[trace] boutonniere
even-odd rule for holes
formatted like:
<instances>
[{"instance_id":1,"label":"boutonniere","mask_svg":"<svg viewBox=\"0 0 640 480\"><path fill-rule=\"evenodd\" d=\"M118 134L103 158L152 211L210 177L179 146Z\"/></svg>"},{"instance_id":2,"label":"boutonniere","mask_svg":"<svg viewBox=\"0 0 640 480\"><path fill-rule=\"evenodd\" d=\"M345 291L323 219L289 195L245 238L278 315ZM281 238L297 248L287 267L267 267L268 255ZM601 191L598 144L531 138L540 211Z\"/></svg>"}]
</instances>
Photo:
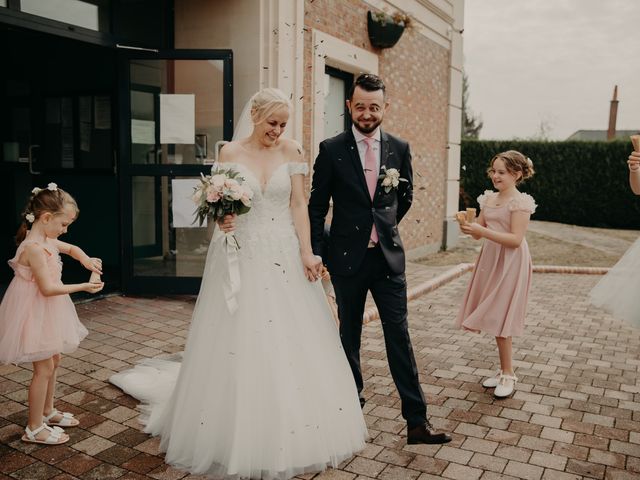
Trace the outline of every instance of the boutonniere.
<instances>
[{"instance_id":1,"label":"boutonniere","mask_svg":"<svg viewBox=\"0 0 640 480\"><path fill-rule=\"evenodd\" d=\"M381 185L384 189L385 193L389 193L393 189L397 189L400 182L408 182L408 180L400 177L399 171L395 168L390 168L388 169L384 166L382 166L382 172L377 179L382 180Z\"/></svg>"}]
</instances>

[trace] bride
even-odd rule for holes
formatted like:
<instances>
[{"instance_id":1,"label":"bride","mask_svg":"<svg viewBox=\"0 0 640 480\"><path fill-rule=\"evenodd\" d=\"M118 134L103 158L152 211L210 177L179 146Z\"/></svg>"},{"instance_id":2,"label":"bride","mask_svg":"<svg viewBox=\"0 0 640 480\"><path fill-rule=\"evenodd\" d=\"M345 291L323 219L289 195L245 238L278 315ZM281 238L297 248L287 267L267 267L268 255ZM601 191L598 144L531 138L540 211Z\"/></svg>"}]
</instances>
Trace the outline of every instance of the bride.
<instances>
[{"instance_id":1,"label":"bride","mask_svg":"<svg viewBox=\"0 0 640 480\"><path fill-rule=\"evenodd\" d=\"M194 473L226 478L282 479L336 465L364 448L367 432L352 375L321 285L316 280L321 264L312 254L303 177L309 172L298 143L282 138L291 107L288 98L278 89L263 89L250 99L250 114L253 127L250 136L223 146L219 166L237 170L254 192L252 210L236 218L228 215L219 225L224 232L233 231L241 248L238 254L241 286L236 296L237 309L227 307L223 285L229 275L223 233L218 229L211 242L182 362L152 359L111 377L110 381L141 401L145 432L161 437L160 449L166 451L165 462Z\"/></svg>"}]
</instances>

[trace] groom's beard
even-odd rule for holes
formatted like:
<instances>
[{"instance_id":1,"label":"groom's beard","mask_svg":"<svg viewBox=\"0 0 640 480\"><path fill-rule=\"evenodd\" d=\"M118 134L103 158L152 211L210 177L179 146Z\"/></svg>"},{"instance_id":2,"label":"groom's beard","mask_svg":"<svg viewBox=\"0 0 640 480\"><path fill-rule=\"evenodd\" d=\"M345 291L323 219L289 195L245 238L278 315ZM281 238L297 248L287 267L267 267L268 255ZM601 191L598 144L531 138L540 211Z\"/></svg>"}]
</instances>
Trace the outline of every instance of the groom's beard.
<instances>
[{"instance_id":1,"label":"groom's beard","mask_svg":"<svg viewBox=\"0 0 640 480\"><path fill-rule=\"evenodd\" d=\"M377 121L372 122L367 125L366 126L360 123L355 119L352 118L352 121L357 130L364 134L368 134L371 133L376 130L376 129L382 122L382 118Z\"/></svg>"}]
</instances>

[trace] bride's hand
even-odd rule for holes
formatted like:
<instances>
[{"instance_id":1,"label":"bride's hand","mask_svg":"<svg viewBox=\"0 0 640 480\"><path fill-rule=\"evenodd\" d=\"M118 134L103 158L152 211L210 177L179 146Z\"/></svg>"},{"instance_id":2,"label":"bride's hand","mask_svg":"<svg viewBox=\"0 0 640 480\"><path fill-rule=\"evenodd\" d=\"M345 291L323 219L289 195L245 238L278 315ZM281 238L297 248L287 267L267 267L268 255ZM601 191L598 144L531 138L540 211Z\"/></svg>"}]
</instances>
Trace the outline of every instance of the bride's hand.
<instances>
[{"instance_id":1,"label":"bride's hand","mask_svg":"<svg viewBox=\"0 0 640 480\"><path fill-rule=\"evenodd\" d=\"M309 281L314 282L320 278L321 278L322 268L322 262L320 258L316 256L312 253L301 253L302 261L304 267L306 276Z\"/></svg>"},{"instance_id":2,"label":"bride's hand","mask_svg":"<svg viewBox=\"0 0 640 480\"><path fill-rule=\"evenodd\" d=\"M235 222L237 215L233 214L234 215L226 215L220 219L219 219L217 223L221 230L225 233L229 233L235 231Z\"/></svg>"}]
</instances>

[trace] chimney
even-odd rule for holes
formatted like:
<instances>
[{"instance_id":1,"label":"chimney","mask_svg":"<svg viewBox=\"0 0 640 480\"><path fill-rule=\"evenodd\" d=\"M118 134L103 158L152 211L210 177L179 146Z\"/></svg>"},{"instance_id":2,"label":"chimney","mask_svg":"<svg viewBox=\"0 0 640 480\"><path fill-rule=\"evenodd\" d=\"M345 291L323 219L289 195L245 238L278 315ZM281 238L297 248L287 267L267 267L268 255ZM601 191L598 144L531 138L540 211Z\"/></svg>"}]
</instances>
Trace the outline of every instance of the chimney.
<instances>
[{"instance_id":1,"label":"chimney","mask_svg":"<svg viewBox=\"0 0 640 480\"><path fill-rule=\"evenodd\" d=\"M609 124L607 134L607 140L610 141L614 139L616 134L616 122L617 116L618 102L617 97L618 89L617 84L614 88L613 98L610 103L610 107Z\"/></svg>"}]
</instances>

